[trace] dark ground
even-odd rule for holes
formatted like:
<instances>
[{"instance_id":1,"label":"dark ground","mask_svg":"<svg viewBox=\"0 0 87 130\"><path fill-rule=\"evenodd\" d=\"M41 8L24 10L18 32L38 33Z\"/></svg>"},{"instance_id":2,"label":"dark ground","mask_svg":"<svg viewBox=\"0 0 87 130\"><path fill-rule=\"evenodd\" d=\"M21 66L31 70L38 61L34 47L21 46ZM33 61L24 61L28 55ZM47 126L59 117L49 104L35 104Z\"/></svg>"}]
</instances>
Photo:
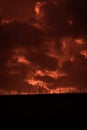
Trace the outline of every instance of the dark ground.
<instances>
[{"instance_id":1,"label":"dark ground","mask_svg":"<svg viewBox=\"0 0 87 130\"><path fill-rule=\"evenodd\" d=\"M83 128L81 129L83 130L84 128L87 129L87 105L86 107L87 101L87 94L62 94L60 95L30 95L22 96L18 95L14 96L0 96L0 126L1 130L9 128L14 129L12 128L19 129L30 130L47 129L45 130L52 128L53 130L57 129L60 130L64 128L65 129L69 129L71 130Z\"/></svg>"}]
</instances>

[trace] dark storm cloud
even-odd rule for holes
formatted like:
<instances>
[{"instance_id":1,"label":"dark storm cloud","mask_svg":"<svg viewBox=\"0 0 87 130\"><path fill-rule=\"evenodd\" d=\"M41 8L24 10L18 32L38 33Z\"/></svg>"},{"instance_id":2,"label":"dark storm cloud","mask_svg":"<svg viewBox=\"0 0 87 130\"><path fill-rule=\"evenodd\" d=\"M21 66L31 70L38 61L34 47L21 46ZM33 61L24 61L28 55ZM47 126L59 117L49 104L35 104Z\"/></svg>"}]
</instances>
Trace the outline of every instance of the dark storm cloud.
<instances>
[{"instance_id":1,"label":"dark storm cloud","mask_svg":"<svg viewBox=\"0 0 87 130\"><path fill-rule=\"evenodd\" d=\"M0 64L0 89L3 88L1 89L5 89L9 90L7 89L14 90L23 89L24 91L26 84L24 81L25 77L26 77L26 73L30 70L30 67L25 66L27 65L22 64L18 64L15 62L10 63L13 65L8 64L8 60L12 57L10 56L7 58L5 58L5 55L6 54L7 55L9 54L5 52L4 56L3 54L4 61L0 62L3 64ZM0 59L1 61L1 57Z\"/></svg>"},{"instance_id":2,"label":"dark storm cloud","mask_svg":"<svg viewBox=\"0 0 87 130\"><path fill-rule=\"evenodd\" d=\"M66 11L68 15L72 20L74 23L74 28L77 33L84 34L85 36L85 32L87 35L87 23L86 25L87 21L87 12L86 14L87 10L87 6L85 5L87 5L87 1L85 0L67 0L66 5Z\"/></svg>"},{"instance_id":3,"label":"dark storm cloud","mask_svg":"<svg viewBox=\"0 0 87 130\"><path fill-rule=\"evenodd\" d=\"M72 86L77 87L86 87L87 83L85 82L87 81L86 76L87 78L86 71L87 71L86 67L87 63L87 59L79 53L84 49L87 50L86 40L87 30L87 16L86 11L87 13L87 6L86 8L87 2L86 0L76 0L78 1L72 0L65 0L61 2L60 3L60 4L57 3L55 4L51 2L43 3L40 7L40 14L38 15L37 20L38 24L43 28L45 27L48 32L49 36L54 37L55 37L56 40L59 40L59 44L57 41L55 44L56 45L56 49L64 54L63 58L64 57L66 57L65 55L75 58L75 62L74 60L72 63L70 58L68 63L67 61L63 63L63 67L61 67L61 70L68 76L64 76L60 78L59 78L53 83L53 87L57 87L62 86L68 87ZM80 45L79 41L78 43L73 40L81 38L84 39L83 45ZM65 49L61 49L63 44L60 43L62 37L62 39L66 38L67 40L67 41L65 40L63 41ZM72 40L69 39L71 38ZM58 46L58 50L57 48ZM77 44L79 45L76 45Z\"/></svg>"},{"instance_id":4,"label":"dark storm cloud","mask_svg":"<svg viewBox=\"0 0 87 130\"><path fill-rule=\"evenodd\" d=\"M37 17L37 21L44 29L44 27L48 30L50 30L49 34L51 34L51 33L55 35L57 34L55 33L59 34L56 36L60 37L59 36L64 34L67 33L66 30L68 28L68 24L66 20L68 19L66 17L64 11L61 6L55 3L51 2L47 2L45 3L43 2L39 8L40 8L40 12Z\"/></svg>"},{"instance_id":5,"label":"dark storm cloud","mask_svg":"<svg viewBox=\"0 0 87 130\"><path fill-rule=\"evenodd\" d=\"M18 75L14 76L8 74L10 73L6 73L6 72L5 70L5 74L2 74L0 80L0 85L1 83L0 90L2 88L3 89L10 90L8 89L13 90L23 89L24 90L26 85L23 80L23 77ZM4 71L3 70L3 72L4 72Z\"/></svg>"},{"instance_id":6,"label":"dark storm cloud","mask_svg":"<svg viewBox=\"0 0 87 130\"><path fill-rule=\"evenodd\" d=\"M28 57L29 59L29 61L33 62L33 63L37 65L35 66L38 66L42 69L49 70L53 70L51 71L57 70L58 65L58 61L56 59L51 57L47 55L42 52L40 52L38 51L34 53L30 53Z\"/></svg>"},{"instance_id":7,"label":"dark storm cloud","mask_svg":"<svg viewBox=\"0 0 87 130\"><path fill-rule=\"evenodd\" d=\"M42 76L37 76L36 79L40 80L47 83L52 83L56 80L55 79L49 76L45 76L41 77Z\"/></svg>"},{"instance_id":8,"label":"dark storm cloud","mask_svg":"<svg viewBox=\"0 0 87 130\"><path fill-rule=\"evenodd\" d=\"M53 85L53 87L57 87L55 86L61 87L61 86L65 87L69 87L82 88L86 88L87 86L87 60L83 55L79 54L80 55L76 56L75 60L72 62L69 61L65 62L64 63L62 67L62 71L67 74L66 75L66 76L60 78L56 80L55 81Z\"/></svg>"},{"instance_id":9,"label":"dark storm cloud","mask_svg":"<svg viewBox=\"0 0 87 130\"><path fill-rule=\"evenodd\" d=\"M44 46L44 42L45 36L43 31L29 24L25 24L17 21L13 21L5 24L6 23L0 25L0 36L1 34L0 41L1 41L0 48L1 51L0 56L0 62L1 60L0 69L1 69L0 73L1 77L0 82L1 85L0 88L13 90L18 88L22 88L21 89L25 86L26 88L26 82L24 82L29 72L30 75L33 71L33 66L37 68L38 65L40 69L52 70L50 71L56 70L58 65L58 61L56 59L49 56L45 54L43 46ZM21 47L22 49L22 50L20 49ZM46 79L45 76L44 79ZM49 80L50 76L48 79Z\"/></svg>"},{"instance_id":10,"label":"dark storm cloud","mask_svg":"<svg viewBox=\"0 0 87 130\"><path fill-rule=\"evenodd\" d=\"M56 3L50 2L45 3L43 2L39 8L40 8L40 13L37 19L38 23L42 26L48 29L49 31L50 29L49 34L51 35L58 36L56 37L71 36L76 37L80 36L85 35L87 34L87 24L86 26L87 20L87 13L86 15L87 10L86 5L87 5L87 1L85 0L65 0L61 2L60 1L61 5L58 0Z\"/></svg>"},{"instance_id":11,"label":"dark storm cloud","mask_svg":"<svg viewBox=\"0 0 87 130\"><path fill-rule=\"evenodd\" d=\"M17 21L14 21L10 23L3 26L1 26L0 31L0 37L1 35L0 39L1 43L2 43L4 44L0 44L1 47L4 47L5 44L5 47L10 48L17 46L24 45L22 46L27 46L31 47L29 46L34 46L38 47L38 45L40 46L43 40L44 33L40 30L30 25L21 23Z\"/></svg>"},{"instance_id":12,"label":"dark storm cloud","mask_svg":"<svg viewBox=\"0 0 87 130\"><path fill-rule=\"evenodd\" d=\"M21 51L17 50L18 46L20 49L20 47L24 49L25 47L29 51L28 49L33 48L37 49L38 47L42 46L43 42L42 41L44 40L42 40L44 36L42 31L30 25L18 22L19 21L14 21L7 24L2 24L1 22L0 29L0 63L0 76L1 74L0 83L1 84L0 88L6 88L14 89L18 87L22 87L23 89L23 83L27 73L28 70L29 72L30 67L28 67L22 63L17 63L17 61L18 59L14 58L15 57L20 58L20 56L24 56L25 55L24 52L20 52ZM18 54L13 54L13 51L14 49L18 51L19 51ZM25 60L22 58L23 59L19 59L21 61L21 60L26 63L27 65L29 61ZM11 62L10 65L8 63L9 61ZM13 75L10 74L12 73ZM20 71L20 75L19 73ZM13 57L13 60L12 59ZM8 64L8 67L7 65Z\"/></svg>"}]
</instances>

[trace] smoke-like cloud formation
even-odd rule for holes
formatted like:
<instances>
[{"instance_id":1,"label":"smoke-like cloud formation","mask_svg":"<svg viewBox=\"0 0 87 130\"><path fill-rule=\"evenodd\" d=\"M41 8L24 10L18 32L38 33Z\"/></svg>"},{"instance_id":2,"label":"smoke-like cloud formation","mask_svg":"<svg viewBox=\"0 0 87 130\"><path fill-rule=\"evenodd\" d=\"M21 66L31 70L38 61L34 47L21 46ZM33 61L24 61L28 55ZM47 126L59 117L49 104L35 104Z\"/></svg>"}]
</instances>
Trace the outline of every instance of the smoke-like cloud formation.
<instances>
[{"instance_id":1,"label":"smoke-like cloud formation","mask_svg":"<svg viewBox=\"0 0 87 130\"><path fill-rule=\"evenodd\" d=\"M59 88L65 88L69 87L76 88L85 88L87 85L87 70L86 65L87 67L87 27L86 22L87 24L86 10L87 12L86 5L86 0L82 1L82 0L73 1L75 0L62 0L58 1L57 0L53 1L50 1L36 2L35 9L35 16L32 23L24 23L16 21L6 21L2 19L0 23L0 63L1 61L0 68L0 89L10 90L8 89L15 90L15 91L20 89L24 91L28 88L32 88L36 93L39 85L44 91L48 90L51 90L51 92L58 89Z\"/></svg>"}]
</instances>

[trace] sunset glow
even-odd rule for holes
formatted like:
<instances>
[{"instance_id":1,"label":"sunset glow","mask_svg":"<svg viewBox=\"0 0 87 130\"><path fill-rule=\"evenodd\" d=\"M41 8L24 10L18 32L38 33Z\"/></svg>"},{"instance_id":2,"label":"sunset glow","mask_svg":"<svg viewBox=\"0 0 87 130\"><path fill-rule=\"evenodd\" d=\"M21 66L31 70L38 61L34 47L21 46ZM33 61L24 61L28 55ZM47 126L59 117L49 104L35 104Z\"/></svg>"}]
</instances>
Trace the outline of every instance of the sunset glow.
<instances>
[{"instance_id":1,"label":"sunset glow","mask_svg":"<svg viewBox=\"0 0 87 130\"><path fill-rule=\"evenodd\" d=\"M87 50L83 50L82 49L81 54L85 56L86 59L87 57Z\"/></svg>"},{"instance_id":2,"label":"sunset glow","mask_svg":"<svg viewBox=\"0 0 87 130\"><path fill-rule=\"evenodd\" d=\"M85 43L83 41L83 39L75 39L75 41L76 43L81 45L81 44Z\"/></svg>"},{"instance_id":3,"label":"sunset glow","mask_svg":"<svg viewBox=\"0 0 87 130\"><path fill-rule=\"evenodd\" d=\"M57 1L55 0L47 1L49 0L43 1L21 1L21 4L19 1L13 2L15 0L6 2L0 1L0 59L0 93L3 94L5 93L14 94L18 93L18 91L22 94L36 94L44 93L45 94L61 93L82 92L82 90L86 92L87 84L87 15L83 12L87 12L87 7L84 6L87 5L87 2L82 2L70 0L65 1L61 0Z\"/></svg>"},{"instance_id":4,"label":"sunset glow","mask_svg":"<svg viewBox=\"0 0 87 130\"><path fill-rule=\"evenodd\" d=\"M18 57L17 61L18 59L18 63L21 63L29 65L31 63L23 56L19 56L21 57Z\"/></svg>"},{"instance_id":5,"label":"sunset glow","mask_svg":"<svg viewBox=\"0 0 87 130\"><path fill-rule=\"evenodd\" d=\"M40 11L41 3L39 2L38 1L35 7L36 16L37 15L41 14L40 13Z\"/></svg>"},{"instance_id":6,"label":"sunset glow","mask_svg":"<svg viewBox=\"0 0 87 130\"><path fill-rule=\"evenodd\" d=\"M24 81L34 86L44 88L48 90L47 85L45 82L38 80L33 79L35 78L30 78L32 79L28 79Z\"/></svg>"}]
</instances>

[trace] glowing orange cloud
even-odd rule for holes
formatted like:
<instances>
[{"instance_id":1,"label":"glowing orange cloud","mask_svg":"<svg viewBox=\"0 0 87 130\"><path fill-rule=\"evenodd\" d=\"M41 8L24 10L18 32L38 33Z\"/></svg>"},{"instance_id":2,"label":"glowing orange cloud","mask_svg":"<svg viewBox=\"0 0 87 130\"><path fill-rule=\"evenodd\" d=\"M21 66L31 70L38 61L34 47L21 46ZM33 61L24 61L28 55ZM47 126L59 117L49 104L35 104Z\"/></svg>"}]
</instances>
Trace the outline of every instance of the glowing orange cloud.
<instances>
[{"instance_id":1,"label":"glowing orange cloud","mask_svg":"<svg viewBox=\"0 0 87 130\"><path fill-rule=\"evenodd\" d=\"M36 72L32 74L35 76L39 76L43 77L44 76L48 76L54 79L56 79L60 77L66 76L66 74L58 70L54 71L50 71L46 70L42 71L40 70L36 70Z\"/></svg>"},{"instance_id":2,"label":"glowing orange cloud","mask_svg":"<svg viewBox=\"0 0 87 130\"><path fill-rule=\"evenodd\" d=\"M25 79L25 83L26 82L32 85L37 87L38 86L42 88L44 88L48 90L47 85L46 83L40 80L37 80L33 77L32 77L28 79Z\"/></svg>"},{"instance_id":3,"label":"glowing orange cloud","mask_svg":"<svg viewBox=\"0 0 87 130\"><path fill-rule=\"evenodd\" d=\"M35 74L35 76L43 76L41 77L45 76L45 73L43 71L39 70L37 70Z\"/></svg>"},{"instance_id":4,"label":"glowing orange cloud","mask_svg":"<svg viewBox=\"0 0 87 130\"><path fill-rule=\"evenodd\" d=\"M86 59L87 57L87 50L83 50L82 49L81 54L85 56Z\"/></svg>"},{"instance_id":5,"label":"glowing orange cloud","mask_svg":"<svg viewBox=\"0 0 87 130\"><path fill-rule=\"evenodd\" d=\"M59 75L60 74L56 71L49 71L45 70L44 72L40 70L37 70L35 74L35 76L39 76L38 75L42 77L47 75L48 76L53 77L51 78L57 79L57 78Z\"/></svg>"},{"instance_id":6,"label":"glowing orange cloud","mask_svg":"<svg viewBox=\"0 0 87 130\"><path fill-rule=\"evenodd\" d=\"M12 55L7 64L8 67L9 65L9 67L17 65L18 63L21 64L29 65L30 64L29 60L27 60L25 55L26 51L25 48L17 48L13 50L12 51Z\"/></svg>"},{"instance_id":7,"label":"glowing orange cloud","mask_svg":"<svg viewBox=\"0 0 87 130\"><path fill-rule=\"evenodd\" d=\"M40 10L41 4L40 2L37 2L36 6L35 4L35 9L36 15L39 15L40 14Z\"/></svg>"},{"instance_id":8,"label":"glowing orange cloud","mask_svg":"<svg viewBox=\"0 0 87 130\"><path fill-rule=\"evenodd\" d=\"M45 2L37 2L35 6L35 12L37 16L41 16L43 13L41 11L41 7L47 3Z\"/></svg>"},{"instance_id":9,"label":"glowing orange cloud","mask_svg":"<svg viewBox=\"0 0 87 130\"><path fill-rule=\"evenodd\" d=\"M76 43L81 45L82 44L84 43L83 39L75 39L75 41Z\"/></svg>"},{"instance_id":10,"label":"glowing orange cloud","mask_svg":"<svg viewBox=\"0 0 87 130\"><path fill-rule=\"evenodd\" d=\"M41 7L47 4L47 2L37 2L35 6L35 11L36 15L41 15L42 11L41 13ZM57 3L53 1L49 1L55 5L57 4Z\"/></svg>"},{"instance_id":11,"label":"glowing orange cloud","mask_svg":"<svg viewBox=\"0 0 87 130\"><path fill-rule=\"evenodd\" d=\"M17 59L18 63L26 64L26 65L31 63L23 56L19 56Z\"/></svg>"}]
</instances>

